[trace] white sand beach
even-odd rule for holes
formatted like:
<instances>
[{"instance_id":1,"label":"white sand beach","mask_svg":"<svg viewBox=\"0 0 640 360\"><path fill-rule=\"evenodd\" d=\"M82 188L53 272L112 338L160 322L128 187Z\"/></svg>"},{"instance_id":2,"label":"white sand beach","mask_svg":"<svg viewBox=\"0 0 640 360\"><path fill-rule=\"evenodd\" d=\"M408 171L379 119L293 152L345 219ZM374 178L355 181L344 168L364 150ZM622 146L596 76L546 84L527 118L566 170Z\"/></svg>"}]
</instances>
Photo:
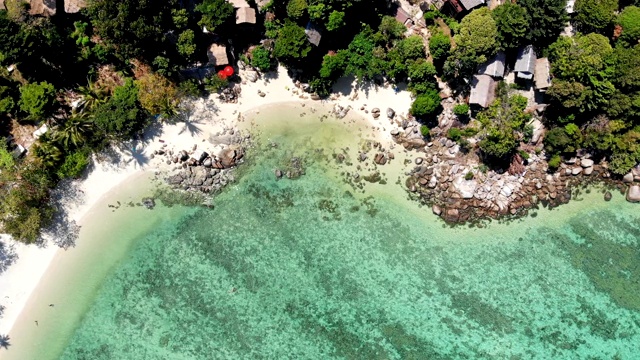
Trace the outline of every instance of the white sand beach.
<instances>
[{"instance_id":1,"label":"white sand beach","mask_svg":"<svg viewBox=\"0 0 640 360\"><path fill-rule=\"evenodd\" d=\"M188 120L171 124L165 123L148 130L143 141L132 142L131 149L121 149L115 152L117 156L94 158L93 165L84 179L73 181L70 185L79 191L79 196L64 203L70 217L81 226L91 217L94 205L100 202L122 183L144 172L155 172L168 166L160 160L151 161L153 152L164 147L168 149L191 149L194 144L214 152L216 146L208 142L211 135L236 128L243 119L242 114L262 106L287 102L311 102L309 95L297 87L284 68L279 68L277 72L271 73L254 83L247 82L241 86L242 91L238 103L222 103L215 94L206 99L198 99L190 103ZM54 261L57 255L65 251L74 252L74 247L64 250L52 244L42 248L33 245L29 246L15 242L5 236L6 242L15 246L19 258L9 269L0 276L0 304L6 308L0 322L0 334L9 334L20 317L21 312L30 310L25 307L30 297L38 297L39 283L52 266L64 266L64 262ZM393 108L400 115L406 115L412 100L408 91L396 91L391 87L359 87L350 79L342 79L336 85L332 98L322 101L331 105L350 106L352 112L369 120L372 136L385 143L390 143L392 125L385 115L387 107ZM377 119L373 119L370 111L377 106L383 114Z\"/></svg>"}]
</instances>

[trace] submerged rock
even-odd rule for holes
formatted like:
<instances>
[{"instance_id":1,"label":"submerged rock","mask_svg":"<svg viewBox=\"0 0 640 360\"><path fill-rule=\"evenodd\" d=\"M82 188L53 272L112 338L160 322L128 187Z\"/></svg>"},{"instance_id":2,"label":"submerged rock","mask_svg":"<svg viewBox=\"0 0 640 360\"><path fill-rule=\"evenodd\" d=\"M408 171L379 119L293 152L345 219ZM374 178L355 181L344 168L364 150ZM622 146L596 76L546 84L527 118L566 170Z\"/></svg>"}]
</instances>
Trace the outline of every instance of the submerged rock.
<instances>
[{"instance_id":1,"label":"submerged rock","mask_svg":"<svg viewBox=\"0 0 640 360\"><path fill-rule=\"evenodd\" d=\"M156 206L155 201L153 198L143 198L142 200L142 204L148 209L152 209Z\"/></svg>"}]
</instances>

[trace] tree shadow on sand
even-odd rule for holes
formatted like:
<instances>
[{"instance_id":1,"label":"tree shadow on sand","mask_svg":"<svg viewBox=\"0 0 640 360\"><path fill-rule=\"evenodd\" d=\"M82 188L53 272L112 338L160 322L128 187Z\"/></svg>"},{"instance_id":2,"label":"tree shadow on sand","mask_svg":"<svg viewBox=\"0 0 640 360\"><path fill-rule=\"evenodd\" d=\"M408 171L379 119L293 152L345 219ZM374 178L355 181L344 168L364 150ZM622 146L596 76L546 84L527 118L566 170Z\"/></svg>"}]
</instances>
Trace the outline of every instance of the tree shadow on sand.
<instances>
[{"instance_id":1,"label":"tree shadow on sand","mask_svg":"<svg viewBox=\"0 0 640 360\"><path fill-rule=\"evenodd\" d=\"M0 274L2 274L8 267L14 263L17 258L17 254L16 254L13 246L8 245L4 242L0 241ZM0 306L0 316L1 316L3 308Z\"/></svg>"},{"instance_id":2,"label":"tree shadow on sand","mask_svg":"<svg viewBox=\"0 0 640 360\"><path fill-rule=\"evenodd\" d=\"M3 348L6 350L8 349L11 344L10 343L10 337L7 335L0 335L0 349Z\"/></svg>"},{"instance_id":3,"label":"tree shadow on sand","mask_svg":"<svg viewBox=\"0 0 640 360\"><path fill-rule=\"evenodd\" d=\"M74 247L78 238L81 227L71 217L68 210L70 206L78 206L84 203L84 195L78 187L78 183L70 179L63 179L51 193L51 205L54 210L53 218L50 224L43 229L42 234L37 243L41 247L46 247L49 239L55 245L65 250L71 247Z\"/></svg>"}]
</instances>

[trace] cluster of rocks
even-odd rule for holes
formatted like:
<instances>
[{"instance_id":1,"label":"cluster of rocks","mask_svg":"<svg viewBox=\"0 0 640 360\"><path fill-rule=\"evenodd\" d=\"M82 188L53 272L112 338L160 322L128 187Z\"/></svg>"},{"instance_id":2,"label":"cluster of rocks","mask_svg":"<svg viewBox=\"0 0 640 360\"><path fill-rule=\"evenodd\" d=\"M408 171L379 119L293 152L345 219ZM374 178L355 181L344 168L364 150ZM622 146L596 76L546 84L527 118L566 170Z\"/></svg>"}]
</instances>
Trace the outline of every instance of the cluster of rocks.
<instances>
[{"instance_id":1,"label":"cluster of rocks","mask_svg":"<svg viewBox=\"0 0 640 360\"><path fill-rule=\"evenodd\" d=\"M232 84L221 91L218 96L219 100L226 103L237 103L241 92L241 86L238 84Z\"/></svg>"},{"instance_id":2,"label":"cluster of rocks","mask_svg":"<svg viewBox=\"0 0 640 360\"><path fill-rule=\"evenodd\" d=\"M332 110L332 113L336 118L341 119L345 117L351 109L351 106L344 107L338 104L335 104Z\"/></svg>"},{"instance_id":3,"label":"cluster of rocks","mask_svg":"<svg viewBox=\"0 0 640 360\"><path fill-rule=\"evenodd\" d=\"M414 160L416 165L409 173L405 183L409 191L419 194L422 200L431 206L434 213L442 217L445 221L455 223L484 218L497 218L502 216L523 214L541 202L553 206L568 202L571 198L571 188L589 178L597 179L610 178L606 165L596 164L587 153L573 159L567 159L554 174L548 173L548 165L542 156L531 154L525 164L520 163L520 171L513 173L491 170L481 167L479 162L471 156L466 156L461 153L458 144L445 138L439 138L435 141L426 143L416 129L418 125L409 120L406 125L391 132L396 142L408 149L417 149L419 157ZM635 190L640 202L640 186Z\"/></svg>"},{"instance_id":4,"label":"cluster of rocks","mask_svg":"<svg viewBox=\"0 0 640 360\"><path fill-rule=\"evenodd\" d=\"M640 165L634 168L628 173L623 176L622 180L624 184L629 184L629 186L626 195L626 199L631 202L640 202L640 185L636 182L640 182Z\"/></svg>"},{"instance_id":5,"label":"cluster of rocks","mask_svg":"<svg viewBox=\"0 0 640 360\"><path fill-rule=\"evenodd\" d=\"M228 170L231 169L241 162L244 156L244 151L242 147L235 146L224 149L216 155L211 155L203 150L198 150L196 144L190 152L183 150L177 152L160 150L155 151L156 156L161 155L165 155L167 165L176 165L165 179L168 184L176 188L187 190L198 190L206 193L218 191L229 182L233 180L232 174L228 174Z\"/></svg>"},{"instance_id":6,"label":"cluster of rocks","mask_svg":"<svg viewBox=\"0 0 640 360\"><path fill-rule=\"evenodd\" d=\"M372 117L375 119L377 119L379 118L381 114L381 110L380 109L376 107L371 110ZM387 108L386 113L388 119L392 119L394 118L396 113L395 112L392 108ZM364 109L365 108L361 109L364 110Z\"/></svg>"},{"instance_id":7,"label":"cluster of rocks","mask_svg":"<svg viewBox=\"0 0 640 360\"><path fill-rule=\"evenodd\" d=\"M298 157L292 157L285 167L284 170L280 169L275 169L274 173L277 179L285 177L289 179L296 179L306 174L305 173L304 164L302 159Z\"/></svg>"}]
</instances>

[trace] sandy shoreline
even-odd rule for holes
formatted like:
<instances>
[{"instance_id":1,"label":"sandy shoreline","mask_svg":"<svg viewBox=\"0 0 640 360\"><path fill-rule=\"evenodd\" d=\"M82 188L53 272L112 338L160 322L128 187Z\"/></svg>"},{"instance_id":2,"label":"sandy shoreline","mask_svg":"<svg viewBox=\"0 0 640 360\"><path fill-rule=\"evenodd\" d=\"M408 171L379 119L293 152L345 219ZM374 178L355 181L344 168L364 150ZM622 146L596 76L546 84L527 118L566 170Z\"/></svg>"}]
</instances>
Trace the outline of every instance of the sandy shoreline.
<instances>
[{"instance_id":1,"label":"sandy shoreline","mask_svg":"<svg viewBox=\"0 0 640 360\"><path fill-rule=\"evenodd\" d=\"M149 129L143 142L133 142L130 149L120 149L112 156L94 160L94 165L85 178L72 182L71 186L80 191L81 196L64 202L67 214L81 226L91 216L92 208L119 186L133 177L146 171L153 172L166 168L165 164L150 160L153 152L165 146L170 149L189 149L195 144L211 145L207 141L211 135L237 128L243 118L242 114L267 105L296 102L311 102L307 95L298 89L284 68L279 68L277 73L267 80L261 79L254 83L248 82L242 85L242 92L237 103L221 103L216 96L193 101L188 111L189 115L187 121L163 125L155 129ZM64 266L53 261L58 253L65 251L51 244L44 248L22 245L4 237L5 242L14 244L19 259L0 277L0 304L6 308L0 321L0 334L11 335L11 331L30 298L38 295L38 285L50 266ZM411 95L405 91L396 92L390 87L373 87L365 89L356 89L351 79L343 79L336 84L334 97L323 102L330 105L351 106L350 112L368 120L372 132L380 141L391 141L390 122L385 115L387 107L393 108L398 114L405 115L411 103ZM369 112L376 107L380 108L382 113L379 119L374 119ZM267 95L260 96L260 91Z\"/></svg>"}]
</instances>

